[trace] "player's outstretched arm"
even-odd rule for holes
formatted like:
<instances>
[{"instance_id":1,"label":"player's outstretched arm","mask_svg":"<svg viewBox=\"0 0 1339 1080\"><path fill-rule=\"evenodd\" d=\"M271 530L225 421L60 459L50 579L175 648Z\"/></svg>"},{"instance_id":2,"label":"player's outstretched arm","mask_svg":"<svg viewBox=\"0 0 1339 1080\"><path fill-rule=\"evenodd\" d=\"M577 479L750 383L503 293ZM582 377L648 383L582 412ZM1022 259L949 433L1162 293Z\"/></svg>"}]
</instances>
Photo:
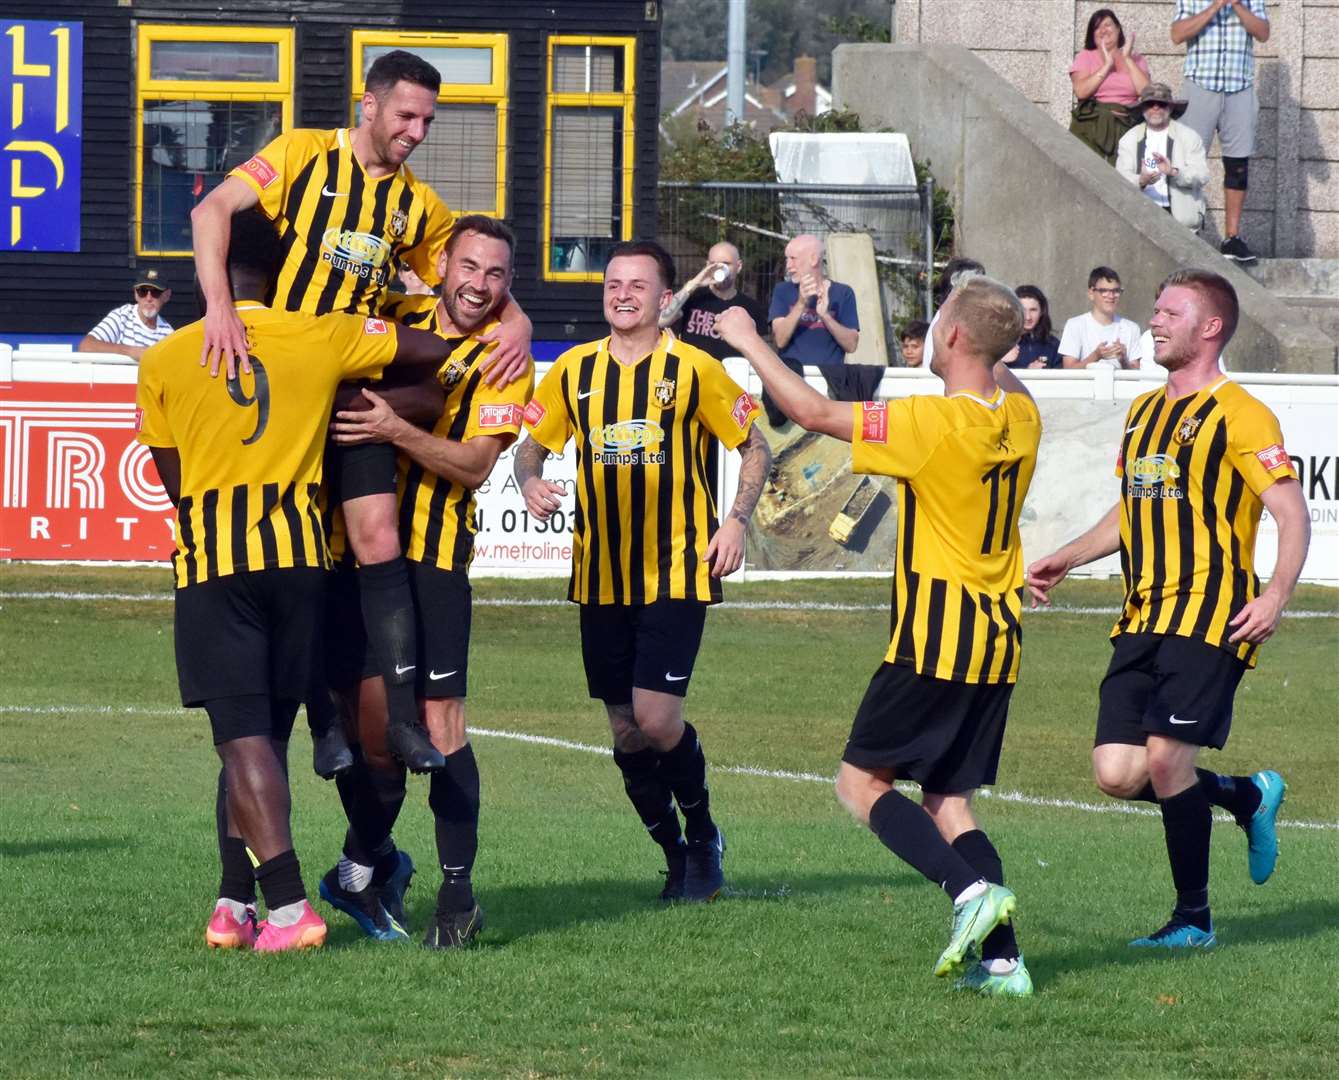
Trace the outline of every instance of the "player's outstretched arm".
<instances>
[{"instance_id":1,"label":"player's outstretched arm","mask_svg":"<svg viewBox=\"0 0 1339 1080\"><path fill-rule=\"evenodd\" d=\"M751 427L745 442L738 447L741 459L737 490L730 510L709 543L702 560L708 563L712 577L724 577L736 571L743 561L747 525L758 502L771 467L772 454L765 438L756 423Z\"/></svg>"},{"instance_id":2,"label":"player's outstretched arm","mask_svg":"<svg viewBox=\"0 0 1339 1080\"><path fill-rule=\"evenodd\" d=\"M533 324L514 299L509 295L499 315L500 325L490 333L479 335L476 340L486 343L497 342L496 346L480 365L485 384L496 387L505 386L526 374L530 360L533 331Z\"/></svg>"},{"instance_id":3,"label":"player's outstretched arm","mask_svg":"<svg viewBox=\"0 0 1339 1080\"><path fill-rule=\"evenodd\" d=\"M1276 521L1278 532L1278 550L1275 568L1268 584L1258 597L1248 603L1230 619L1229 625L1235 629L1228 641L1232 643L1242 641L1262 643L1274 634L1283 611L1292 595L1307 555L1311 531L1310 515L1299 482L1291 477L1275 482L1260 496L1267 510Z\"/></svg>"},{"instance_id":4,"label":"player's outstretched arm","mask_svg":"<svg viewBox=\"0 0 1339 1080\"><path fill-rule=\"evenodd\" d=\"M338 411L331 426L332 438L341 445L356 445L375 442L391 443L425 469L472 490L479 488L488 477L498 457L509 440L498 436L481 435L465 442L444 438L422 429L398 413L390 402L370 389L362 388L361 394L371 407L366 409Z\"/></svg>"},{"instance_id":5,"label":"player's outstretched arm","mask_svg":"<svg viewBox=\"0 0 1339 1080\"><path fill-rule=\"evenodd\" d=\"M550 455L550 451L532 437L528 437L518 448L515 455L514 476L521 490L529 514L538 520L546 520L561 504L565 489L560 485L544 479L542 474L544 462Z\"/></svg>"},{"instance_id":6,"label":"player's outstretched arm","mask_svg":"<svg viewBox=\"0 0 1339 1080\"><path fill-rule=\"evenodd\" d=\"M245 327L236 313L227 272L227 261L232 215L258 205L258 195L246 183L234 177L227 177L191 211L195 268L206 305L201 365L208 364L211 377L216 376L221 362L229 378L235 378L238 362L244 372L250 372Z\"/></svg>"},{"instance_id":7,"label":"player's outstretched arm","mask_svg":"<svg viewBox=\"0 0 1339 1080\"><path fill-rule=\"evenodd\" d=\"M1026 570L1025 581L1032 597L1032 606L1050 603L1049 592L1065 578L1070 570L1116 552L1120 545L1120 505L1118 502L1088 531L1051 554L1035 561Z\"/></svg>"},{"instance_id":8,"label":"player's outstretched arm","mask_svg":"<svg viewBox=\"0 0 1339 1080\"><path fill-rule=\"evenodd\" d=\"M852 442L854 430L854 412L850 403L834 402L808 385L803 378L788 369L758 334L752 316L743 307L731 307L716 317L715 327L725 341L747 359L761 379L767 392L788 417L805 429L834 436L847 442Z\"/></svg>"}]
</instances>

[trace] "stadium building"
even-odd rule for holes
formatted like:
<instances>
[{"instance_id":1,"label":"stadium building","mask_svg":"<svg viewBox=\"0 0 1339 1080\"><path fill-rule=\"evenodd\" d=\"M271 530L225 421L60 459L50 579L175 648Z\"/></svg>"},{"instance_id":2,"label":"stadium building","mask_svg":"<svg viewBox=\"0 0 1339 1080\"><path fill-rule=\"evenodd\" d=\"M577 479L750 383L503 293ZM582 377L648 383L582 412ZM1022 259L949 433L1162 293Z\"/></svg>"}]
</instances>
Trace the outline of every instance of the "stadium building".
<instances>
[{"instance_id":1,"label":"stadium building","mask_svg":"<svg viewBox=\"0 0 1339 1080\"><path fill-rule=\"evenodd\" d=\"M599 333L599 284L605 253L617 241L653 231L655 215L660 5L642 0L514 0L493 4L259 0L219 4L180 0L10 0L0 27L6 87L2 149L7 201L0 224L0 341L75 341L109 310L128 301L133 276L148 263L160 269L176 291L165 316L177 326L192 320L190 211L225 175L279 133L297 127L329 128L356 123L364 75L377 56L397 47L417 52L441 70L443 81L431 136L408 163L457 212L483 212L507 220L519 236L514 293L535 324L536 343L587 340Z\"/></svg>"}]
</instances>

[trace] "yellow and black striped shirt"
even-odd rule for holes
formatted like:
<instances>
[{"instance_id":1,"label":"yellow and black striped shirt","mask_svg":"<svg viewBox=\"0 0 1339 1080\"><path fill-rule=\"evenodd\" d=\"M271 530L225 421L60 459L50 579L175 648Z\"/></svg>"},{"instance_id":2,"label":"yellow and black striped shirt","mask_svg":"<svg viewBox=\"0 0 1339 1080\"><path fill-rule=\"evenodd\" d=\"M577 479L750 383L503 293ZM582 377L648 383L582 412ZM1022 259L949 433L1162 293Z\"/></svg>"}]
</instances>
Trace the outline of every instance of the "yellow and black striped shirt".
<instances>
[{"instance_id":1,"label":"yellow and black striped shirt","mask_svg":"<svg viewBox=\"0 0 1339 1080\"><path fill-rule=\"evenodd\" d=\"M395 324L382 319L340 314L319 317L270 309L256 302L239 302L235 307L245 326L253 374L212 378L199 365L204 322L194 322L148 350L139 364L137 395L138 441L152 447L177 448L182 463L174 569L178 588L241 572L301 566L329 567L330 561L317 504L327 423L338 383L349 378L377 377L397 352Z\"/></svg>"},{"instance_id":2,"label":"yellow and black striped shirt","mask_svg":"<svg viewBox=\"0 0 1339 1080\"><path fill-rule=\"evenodd\" d=\"M572 575L569 596L574 602L594 604L640 604L668 598L715 602L721 600L721 587L702 558L719 521L707 473L708 447L715 438L731 450L743 442L759 410L749 395L726 375L721 363L707 354L663 332L654 351L631 366L622 365L609 352L609 338L571 348L556 360L525 410L525 424L537 441L556 454L573 438L577 453Z\"/></svg>"},{"instance_id":3,"label":"yellow and black striped shirt","mask_svg":"<svg viewBox=\"0 0 1339 1080\"><path fill-rule=\"evenodd\" d=\"M438 282L435 259L450 232L455 217L433 190L403 165L396 173L377 179L369 177L352 152L349 130L298 129L283 134L229 174L250 186L259 196L261 210L277 224L283 246L284 262L276 287L274 305L281 309L318 314L338 311L375 316L385 287L399 261L405 261L430 286Z\"/></svg>"},{"instance_id":4,"label":"yellow and black striped shirt","mask_svg":"<svg viewBox=\"0 0 1339 1080\"><path fill-rule=\"evenodd\" d=\"M897 571L894 576L890 640L886 662L908 666L924 676L970 683L1010 683L1016 680L1020 661L1023 561L1018 522L1035 468L1042 423L1035 403L1026 395L1000 392L989 402L967 392L946 397L921 396L854 404L853 470L897 477L899 506Z\"/></svg>"},{"instance_id":5,"label":"yellow and black striped shirt","mask_svg":"<svg viewBox=\"0 0 1339 1080\"><path fill-rule=\"evenodd\" d=\"M384 313L402 323L435 333L455 346L435 375L445 392L445 406L432 434L461 443L480 436L500 437L510 446L522 428L522 410L534 390L534 366L532 361L525 375L500 388L487 385L479 368L497 344L478 342L477 336L488 334L500 325L493 321L466 338L449 334L440 326L438 300L434 296L397 297L383 307ZM399 458L400 534L406 558L449 570L466 571L473 557L476 531L474 490L427 470L402 453Z\"/></svg>"},{"instance_id":6,"label":"yellow and black striped shirt","mask_svg":"<svg viewBox=\"0 0 1339 1080\"><path fill-rule=\"evenodd\" d=\"M1254 569L1254 547L1262 508L1261 494L1277 480L1296 477L1277 419L1269 408L1225 376L1196 393L1172 400L1164 387L1136 397L1128 413L1116 473L1121 480L1121 562L1126 591L1124 608L1111 634L1147 632L1197 638L1226 649L1253 666L1259 646L1246 642L1229 644L1229 620L1261 592Z\"/></svg>"}]
</instances>

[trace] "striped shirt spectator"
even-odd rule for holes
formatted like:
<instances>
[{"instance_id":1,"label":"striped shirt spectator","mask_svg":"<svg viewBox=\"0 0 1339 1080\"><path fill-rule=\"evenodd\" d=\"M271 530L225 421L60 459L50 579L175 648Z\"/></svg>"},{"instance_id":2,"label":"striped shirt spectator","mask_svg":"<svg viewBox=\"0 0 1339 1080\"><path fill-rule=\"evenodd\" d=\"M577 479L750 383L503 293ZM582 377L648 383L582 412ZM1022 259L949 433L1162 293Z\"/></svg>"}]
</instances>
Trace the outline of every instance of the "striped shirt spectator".
<instances>
[{"instance_id":1,"label":"striped shirt spectator","mask_svg":"<svg viewBox=\"0 0 1339 1080\"><path fill-rule=\"evenodd\" d=\"M1205 27L1188 42L1183 75L1207 90L1223 93L1233 93L1254 85L1255 74L1254 38L1233 11L1234 4L1229 3L1219 9ZM1177 0L1175 21L1194 17L1215 4L1219 0ZM1242 5L1257 18L1268 21L1264 0L1241 0Z\"/></svg>"},{"instance_id":2,"label":"striped shirt spectator","mask_svg":"<svg viewBox=\"0 0 1339 1080\"><path fill-rule=\"evenodd\" d=\"M170 335L174 328L159 314L171 297L171 290L158 270L149 268L137 275L133 288L134 302L117 308L107 314L79 343L78 352L118 353L138 360L147 348Z\"/></svg>"}]
</instances>

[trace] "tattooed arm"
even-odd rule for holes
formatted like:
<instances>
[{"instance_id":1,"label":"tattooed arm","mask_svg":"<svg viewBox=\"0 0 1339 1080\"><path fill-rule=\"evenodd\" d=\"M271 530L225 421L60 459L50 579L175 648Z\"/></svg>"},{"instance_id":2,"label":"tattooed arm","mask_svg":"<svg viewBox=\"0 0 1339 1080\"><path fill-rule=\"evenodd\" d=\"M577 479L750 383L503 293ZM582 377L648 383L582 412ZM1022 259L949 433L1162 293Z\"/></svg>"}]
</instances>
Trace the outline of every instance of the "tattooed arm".
<instances>
[{"instance_id":1,"label":"tattooed arm","mask_svg":"<svg viewBox=\"0 0 1339 1080\"><path fill-rule=\"evenodd\" d=\"M771 467L772 455L768 444L757 424L753 424L745 441L739 448L741 463L735 499L727 516L711 539L704 555L704 560L710 564L712 577L725 577L737 570L743 562L746 527L759 499Z\"/></svg>"},{"instance_id":2,"label":"tattooed arm","mask_svg":"<svg viewBox=\"0 0 1339 1080\"><path fill-rule=\"evenodd\" d=\"M553 511L560 507L565 491L562 485L543 479L543 464L550 455L550 451L532 437L528 437L515 452L514 475L517 483L521 490L527 509L532 517L541 521L547 520Z\"/></svg>"}]
</instances>

